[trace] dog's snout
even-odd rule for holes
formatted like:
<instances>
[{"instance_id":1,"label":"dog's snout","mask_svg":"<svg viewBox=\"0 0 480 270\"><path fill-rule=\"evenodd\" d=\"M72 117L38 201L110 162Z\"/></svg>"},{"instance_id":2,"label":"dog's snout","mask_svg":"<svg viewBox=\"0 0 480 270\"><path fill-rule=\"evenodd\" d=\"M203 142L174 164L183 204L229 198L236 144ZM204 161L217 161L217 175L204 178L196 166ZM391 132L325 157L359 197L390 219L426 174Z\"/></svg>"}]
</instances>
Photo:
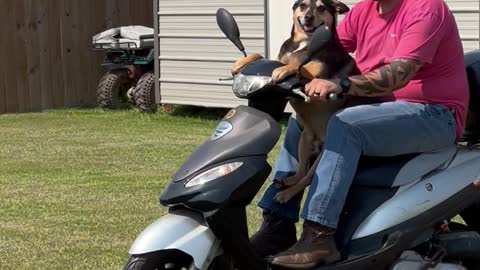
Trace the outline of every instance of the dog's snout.
<instances>
[{"instance_id":1,"label":"dog's snout","mask_svg":"<svg viewBox=\"0 0 480 270\"><path fill-rule=\"evenodd\" d=\"M313 20L313 15L311 14L306 14L305 16L305 20L310 22L311 21Z\"/></svg>"}]
</instances>

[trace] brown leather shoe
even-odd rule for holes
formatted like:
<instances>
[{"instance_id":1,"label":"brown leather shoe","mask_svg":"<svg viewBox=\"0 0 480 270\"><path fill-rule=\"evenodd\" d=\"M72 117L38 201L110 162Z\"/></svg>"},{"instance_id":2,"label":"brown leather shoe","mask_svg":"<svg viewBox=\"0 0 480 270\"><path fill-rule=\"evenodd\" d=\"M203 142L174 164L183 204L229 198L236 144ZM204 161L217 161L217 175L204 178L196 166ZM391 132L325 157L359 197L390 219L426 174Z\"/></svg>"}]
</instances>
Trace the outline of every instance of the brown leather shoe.
<instances>
[{"instance_id":1,"label":"brown leather shoe","mask_svg":"<svg viewBox=\"0 0 480 270\"><path fill-rule=\"evenodd\" d=\"M257 255L263 258L272 255L276 254L289 248L297 242L295 222L278 216L268 210L263 210L263 221L261 227L250 239L253 248Z\"/></svg>"},{"instance_id":2,"label":"brown leather shoe","mask_svg":"<svg viewBox=\"0 0 480 270\"><path fill-rule=\"evenodd\" d=\"M336 247L335 236L335 230L313 222L305 221L303 227L302 235L299 241L288 250L277 255L273 256L271 263L277 265L295 269L309 269L321 264L329 264L340 260L340 254Z\"/></svg>"}]
</instances>

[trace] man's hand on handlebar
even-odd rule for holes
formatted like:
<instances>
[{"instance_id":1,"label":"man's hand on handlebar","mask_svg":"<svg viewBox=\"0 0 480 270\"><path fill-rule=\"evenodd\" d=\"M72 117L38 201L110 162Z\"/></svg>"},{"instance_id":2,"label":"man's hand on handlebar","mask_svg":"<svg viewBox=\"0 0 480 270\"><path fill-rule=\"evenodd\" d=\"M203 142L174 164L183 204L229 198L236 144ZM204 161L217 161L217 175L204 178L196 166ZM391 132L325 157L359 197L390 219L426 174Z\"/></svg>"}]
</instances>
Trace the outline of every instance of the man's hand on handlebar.
<instances>
[{"instance_id":1,"label":"man's hand on handlebar","mask_svg":"<svg viewBox=\"0 0 480 270\"><path fill-rule=\"evenodd\" d=\"M309 97L311 101L326 101L329 95L333 93L339 95L341 94L342 90L339 84L340 79L325 80L323 79L313 79L312 81L305 85L305 94Z\"/></svg>"}]
</instances>

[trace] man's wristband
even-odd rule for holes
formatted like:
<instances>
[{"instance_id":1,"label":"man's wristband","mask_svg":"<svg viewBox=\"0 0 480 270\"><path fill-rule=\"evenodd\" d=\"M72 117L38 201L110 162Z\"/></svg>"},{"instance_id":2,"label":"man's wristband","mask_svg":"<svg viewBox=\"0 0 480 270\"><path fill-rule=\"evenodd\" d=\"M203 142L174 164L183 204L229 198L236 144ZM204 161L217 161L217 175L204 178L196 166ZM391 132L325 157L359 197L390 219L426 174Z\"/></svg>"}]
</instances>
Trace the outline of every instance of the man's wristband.
<instances>
[{"instance_id":1,"label":"man's wristband","mask_svg":"<svg viewBox=\"0 0 480 270\"><path fill-rule=\"evenodd\" d=\"M339 84L342 90L341 94L346 94L350 89L352 85L352 84L351 80L347 77L348 78L344 78L340 80Z\"/></svg>"}]
</instances>

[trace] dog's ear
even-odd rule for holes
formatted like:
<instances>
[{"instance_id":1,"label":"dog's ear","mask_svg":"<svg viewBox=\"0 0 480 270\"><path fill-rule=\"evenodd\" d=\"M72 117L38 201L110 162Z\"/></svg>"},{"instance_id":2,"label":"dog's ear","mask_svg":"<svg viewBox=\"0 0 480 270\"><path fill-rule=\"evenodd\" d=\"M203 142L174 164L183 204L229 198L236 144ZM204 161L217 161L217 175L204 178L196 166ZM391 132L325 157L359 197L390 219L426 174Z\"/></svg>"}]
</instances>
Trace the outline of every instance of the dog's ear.
<instances>
[{"instance_id":1,"label":"dog's ear","mask_svg":"<svg viewBox=\"0 0 480 270\"><path fill-rule=\"evenodd\" d=\"M292 7L292 10L295 11L298 7L299 5L303 0L296 0Z\"/></svg>"},{"instance_id":2,"label":"dog's ear","mask_svg":"<svg viewBox=\"0 0 480 270\"><path fill-rule=\"evenodd\" d=\"M331 0L331 4L333 5L335 9L338 14L343 14L349 11L350 10L348 6L341 2L336 0Z\"/></svg>"}]
</instances>

